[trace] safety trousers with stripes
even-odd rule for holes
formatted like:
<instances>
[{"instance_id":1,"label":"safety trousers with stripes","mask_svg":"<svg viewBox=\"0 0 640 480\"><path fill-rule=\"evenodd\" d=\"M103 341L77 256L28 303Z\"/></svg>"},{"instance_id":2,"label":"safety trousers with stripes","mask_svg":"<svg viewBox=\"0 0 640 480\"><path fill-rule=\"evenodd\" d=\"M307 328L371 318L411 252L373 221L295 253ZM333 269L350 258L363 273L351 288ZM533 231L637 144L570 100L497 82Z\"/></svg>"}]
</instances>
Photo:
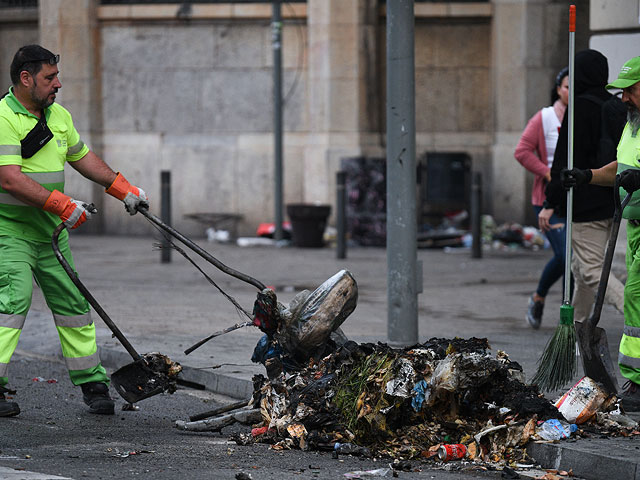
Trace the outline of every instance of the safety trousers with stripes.
<instances>
[{"instance_id":1,"label":"safety trousers with stripes","mask_svg":"<svg viewBox=\"0 0 640 480\"><path fill-rule=\"evenodd\" d=\"M62 352L72 383L78 385L89 382L109 382L105 369L101 365L97 350L95 326L91 318L89 304L71 280L58 261L50 243L35 242L8 236L0 236L0 386L8 384L8 365L17 346L27 314L31 306L34 280L41 289L48 306L52 311L61 346ZM60 236L59 245L61 252L75 271L67 236Z\"/></svg>"},{"instance_id":2,"label":"safety trousers with stripes","mask_svg":"<svg viewBox=\"0 0 640 480\"><path fill-rule=\"evenodd\" d=\"M627 237L626 266L628 275L624 291L624 312L625 322L622 339L620 343L618 363L622 375L636 384L640 384L640 226L636 226L629 222L627 226Z\"/></svg>"}]
</instances>

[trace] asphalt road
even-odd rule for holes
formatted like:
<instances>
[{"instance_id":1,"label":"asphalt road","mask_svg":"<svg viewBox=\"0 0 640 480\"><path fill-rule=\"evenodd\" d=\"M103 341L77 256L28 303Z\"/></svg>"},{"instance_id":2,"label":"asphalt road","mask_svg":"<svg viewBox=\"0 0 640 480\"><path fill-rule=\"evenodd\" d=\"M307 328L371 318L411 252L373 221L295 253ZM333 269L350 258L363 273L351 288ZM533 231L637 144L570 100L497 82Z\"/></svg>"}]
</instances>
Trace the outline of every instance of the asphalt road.
<instances>
[{"instance_id":1,"label":"asphalt road","mask_svg":"<svg viewBox=\"0 0 640 480\"><path fill-rule=\"evenodd\" d=\"M174 428L175 419L186 420L191 415L209 410L230 400L211 393L182 388L172 395L159 395L140 402L138 411L121 411L125 402L111 389L116 402L116 414L112 416L90 415L83 404L80 390L72 385L62 364L49 359L16 355L11 363L13 387L18 390L15 398L23 411L16 417L0 419L0 478L43 480L56 477L79 479L87 478L96 479L132 478L162 480L167 479L236 479L238 474L245 473L253 479L332 479L345 478L344 473L360 470L373 470L386 467L388 462L349 456L334 459L329 452L276 451L263 444L240 446L228 438L233 432L247 432L251 427L238 425L226 428L220 433L209 432L197 433L180 431ZM440 465L427 461L413 461L411 472L399 471L398 479L432 479L449 480L501 478L501 472L486 472L475 470L456 470L470 467L459 462ZM385 477L392 478L391 470ZM49 474L41 476L31 472ZM52 378L58 382L48 383Z\"/></svg>"}]
</instances>

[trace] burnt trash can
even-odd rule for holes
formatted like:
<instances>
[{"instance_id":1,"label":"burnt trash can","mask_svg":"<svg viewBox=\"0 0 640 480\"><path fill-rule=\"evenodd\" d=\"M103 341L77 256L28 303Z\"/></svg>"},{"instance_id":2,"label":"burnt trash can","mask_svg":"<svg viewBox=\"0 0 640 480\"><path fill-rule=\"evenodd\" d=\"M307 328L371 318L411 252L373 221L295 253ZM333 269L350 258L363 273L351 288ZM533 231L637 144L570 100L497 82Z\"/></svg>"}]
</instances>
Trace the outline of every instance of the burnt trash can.
<instances>
[{"instance_id":1,"label":"burnt trash can","mask_svg":"<svg viewBox=\"0 0 640 480\"><path fill-rule=\"evenodd\" d=\"M291 222L293 244L299 247L314 248L320 248L324 246L324 232L327 220L331 212L331 205L303 204L287 204L287 213Z\"/></svg>"}]
</instances>

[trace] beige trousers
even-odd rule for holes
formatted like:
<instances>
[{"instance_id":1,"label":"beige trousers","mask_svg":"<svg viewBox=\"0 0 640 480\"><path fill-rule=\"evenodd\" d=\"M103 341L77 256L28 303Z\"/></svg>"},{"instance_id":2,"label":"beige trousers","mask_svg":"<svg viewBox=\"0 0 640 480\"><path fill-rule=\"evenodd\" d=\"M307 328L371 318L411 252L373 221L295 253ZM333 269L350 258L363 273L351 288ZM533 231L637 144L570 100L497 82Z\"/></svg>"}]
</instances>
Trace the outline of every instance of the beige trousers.
<instances>
[{"instance_id":1,"label":"beige trousers","mask_svg":"<svg viewBox=\"0 0 640 480\"><path fill-rule=\"evenodd\" d=\"M575 283L573 296L574 316L574 321L584 321L591 314L601 274L607 244L610 234L612 219L593 221L594 222L577 222L572 224L572 258L571 265ZM615 307L619 312L623 313L624 297L624 286L614 275L610 273L604 301Z\"/></svg>"}]
</instances>

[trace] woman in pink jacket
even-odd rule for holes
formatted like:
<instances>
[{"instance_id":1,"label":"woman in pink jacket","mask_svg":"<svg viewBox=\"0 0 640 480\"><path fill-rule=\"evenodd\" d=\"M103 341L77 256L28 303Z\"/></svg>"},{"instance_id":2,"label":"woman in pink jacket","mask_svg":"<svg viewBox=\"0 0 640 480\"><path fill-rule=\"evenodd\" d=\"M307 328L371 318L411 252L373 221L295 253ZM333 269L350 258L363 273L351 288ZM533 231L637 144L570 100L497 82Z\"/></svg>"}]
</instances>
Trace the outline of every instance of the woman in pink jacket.
<instances>
[{"instance_id":1,"label":"woman in pink jacket","mask_svg":"<svg viewBox=\"0 0 640 480\"><path fill-rule=\"evenodd\" d=\"M552 105L544 108L537 112L529 121L515 150L515 158L529 171L535 175L532 192L532 204L537 218L541 210L545 197L544 191L546 184L551 179L550 171L554 156L559 131L568 101L568 69L565 68L558 73L552 95ZM557 280L563 276L565 251L565 230L564 220L559 218L554 215L550 221L552 228L545 233L553 250L554 254L543 269L536 291L529 299L526 316L526 320L534 329L538 329L541 323L545 298L550 288Z\"/></svg>"}]
</instances>

